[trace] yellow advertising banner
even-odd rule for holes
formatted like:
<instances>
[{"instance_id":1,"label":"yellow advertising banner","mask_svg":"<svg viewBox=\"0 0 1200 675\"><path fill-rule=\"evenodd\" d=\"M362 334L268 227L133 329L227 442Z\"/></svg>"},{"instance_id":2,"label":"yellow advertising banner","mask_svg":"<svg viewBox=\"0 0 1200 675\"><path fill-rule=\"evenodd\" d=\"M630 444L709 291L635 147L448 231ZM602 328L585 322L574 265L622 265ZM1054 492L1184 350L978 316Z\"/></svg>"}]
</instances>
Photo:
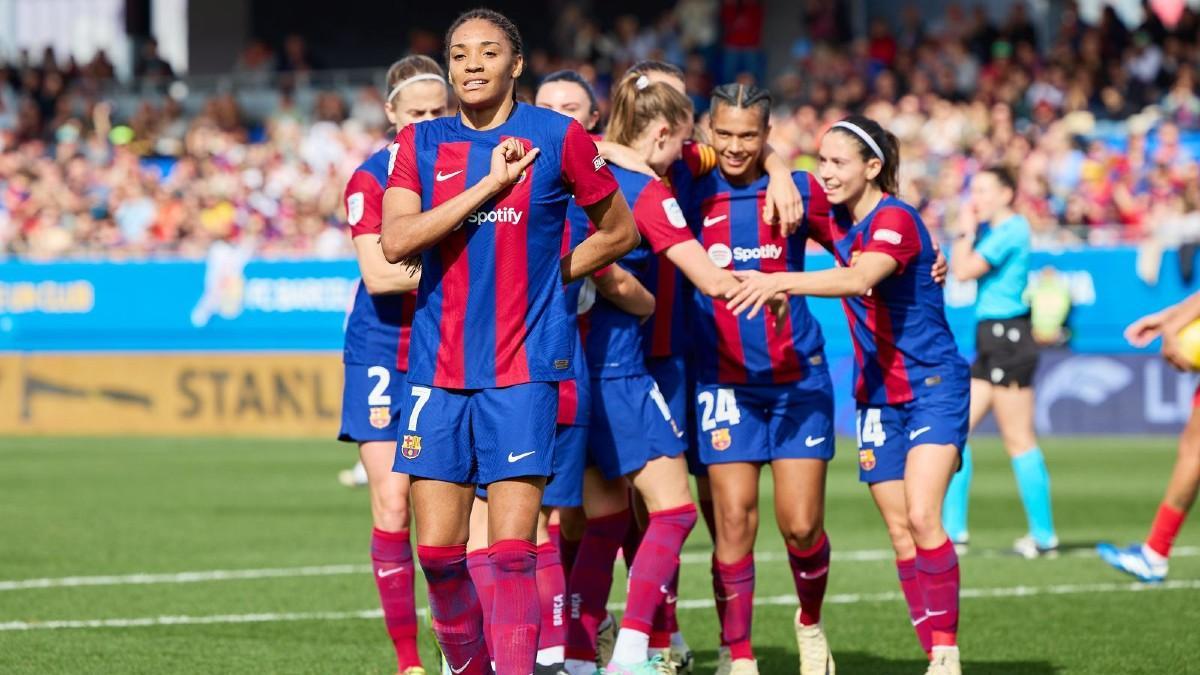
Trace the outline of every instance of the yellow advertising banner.
<instances>
[{"instance_id":1,"label":"yellow advertising banner","mask_svg":"<svg viewBox=\"0 0 1200 675\"><path fill-rule=\"evenodd\" d=\"M339 427L343 371L339 352L272 354L210 353L157 355L140 354L0 354L0 434L334 437Z\"/></svg>"}]
</instances>

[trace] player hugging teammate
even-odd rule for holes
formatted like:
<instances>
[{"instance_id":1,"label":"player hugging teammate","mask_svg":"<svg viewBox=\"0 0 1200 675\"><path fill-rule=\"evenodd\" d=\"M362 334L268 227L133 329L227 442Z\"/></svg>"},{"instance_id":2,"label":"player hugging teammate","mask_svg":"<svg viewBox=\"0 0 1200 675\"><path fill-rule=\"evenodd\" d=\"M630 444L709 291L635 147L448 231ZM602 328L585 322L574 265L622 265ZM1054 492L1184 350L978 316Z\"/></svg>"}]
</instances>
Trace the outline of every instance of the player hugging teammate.
<instances>
[{"instance_id":1,"label":"player hugging teammate","mask_svg":"<svg viewBox=\"0 0 1200 675\"><path fill-rule=\"evenodd\" d=\"M411 499L433 627L450 672L516 675L602 672L642 675L691 671L691 658L674 618L681 550L698 517L687 474L708 471L699 499L714 538L713 585L721 627L720 673L757 673L751 634L759 474L771 464L777 514L799 600L795 624L802 674L834 673L834 661L820 621L831 556L824 524L825 466L834 454L832 389L820 331L802 296L844 296L856 348L860 467L892 537L914 625L932 659L929 673L957 673L958 559L940 524L941 499L958 464L967 422L967 371L947 328L938 280L945 266L914 209L893 197L898 158L894 139L865 117L847 119L827 133L821 146L821 179L788 170L766 144L771 96L763 89L729 84L714 91L708 147L691 142L693 110L677 71L666 64L640 63L613 87L613 111L600 150L585 129L599 120L594 96L583 78L559 72L538 92L538 107L516 102L515 83L523 69L520 34L508 19L490 10L471 10L454 22L446 36L448 79L460 104L459 114L400 127L392 150L363 164L372 180L355 175L347 199L365 282L360 301L384 318L380 298L418 286L411 314L399 297L394 348L380 351L390 381L367 392L369 413L355 407L380 370L347 354L347 416L390 433L346 432L361 444L377 505L373 551L389 629L394 624L383 579L400 576L411 599L411 549L407 548L407 502ZM630 563L628 595L618 631L606 610L615 558L622 547ZM804 272L808 238L834 252L839 269ZM401 671L420 673L410 628L394 633ZM436 83L437 72L402 77L390 95ZM371 443L388 440L392 473L380 470ZM408 334L406 360L389 360Z\"/></svg>"}]
</instances>

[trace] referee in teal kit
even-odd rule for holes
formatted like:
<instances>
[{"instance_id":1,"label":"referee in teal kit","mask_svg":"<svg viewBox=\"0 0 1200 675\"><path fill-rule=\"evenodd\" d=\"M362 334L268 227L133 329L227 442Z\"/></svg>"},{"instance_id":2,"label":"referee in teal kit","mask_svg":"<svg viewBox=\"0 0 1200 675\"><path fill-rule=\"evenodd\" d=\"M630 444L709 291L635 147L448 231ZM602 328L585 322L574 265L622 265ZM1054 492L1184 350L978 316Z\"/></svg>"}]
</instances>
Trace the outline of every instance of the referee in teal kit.
<instances>
[{"instance_id":1,"label":"referee in teal kit","mask_svg":"<svg viewBox=\"0 0 1200 675\"><path fill-rule=\"evenodd\" d=\"M1038 347L1032 335L1029 307L1025 299L1031 244L1030 223L1014 211L1015 179L1007 169L993 166L980 172L971 180L969 197L961 209L960 226L950 260L951 273L960 281L978 280L976 307L976 357L971 370L970 426L972 430L989 411L993 411L1005 448L1010 457L1019 492L1028 522L1029 532L1014 543L1014 550L1028 559L1057 554L1058 544L1052 517L1049 474L1034 431L1035 398L1032 385L1038 359ZM943 509L944 527L961 551L968 542L967 507L972 470L970 447L964 449L962 467L952 480Z\"/></svg>"}]
</instances>

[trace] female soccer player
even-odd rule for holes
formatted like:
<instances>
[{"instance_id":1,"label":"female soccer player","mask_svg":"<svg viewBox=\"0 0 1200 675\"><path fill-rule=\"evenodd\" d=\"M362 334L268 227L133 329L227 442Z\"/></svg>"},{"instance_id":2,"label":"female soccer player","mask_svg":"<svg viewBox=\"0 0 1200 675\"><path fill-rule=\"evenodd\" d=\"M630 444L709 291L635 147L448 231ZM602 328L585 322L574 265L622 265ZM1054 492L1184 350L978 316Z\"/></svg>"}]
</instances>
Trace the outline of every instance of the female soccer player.
<instances>
[{"instance_id":1,"label":"female soccer player","mask_svg":"<svg viewBox=\"0 0 1200 675\"><path fill-rule=\"evenodd\" d=\"M1103 560L1117 569L1146 582L1161 582L1166 578L1171 547L1200 491L1200 388L1193 400L1192 412L1180 437L1177 457L1166 492L1153 520L1145 543L1118 548L1110 543L1100 543L1097 550ZM1200 317L1200 293L1195 293L1179 303L1160 311L1143 317L1132 324L1125 331L1126 339L1135 347L1144 348L1157 337L1162 337L1161 353L1170 364L1181 371L1193 371L1197 368L1182 354L1177 336L1183 328Z\"/></svg>"},{"instance_id":2,"label":"female soccer player","mask_svg":"<svg viewBox=\"0 0 1200 675\"><path fill-rule=\"evenodd\" d=\"M1009 455L1028 522L1030 532L1016 541L1013 548L1027 559L1057 553L1058 543L1052 516L1049 476L1034 430L1035 401L1032 383L1038 360L1037 345L1033 337L1029 307L1024 297L1029 273L1030 225L1026 219L1012 210L1016 184L1010 171L994 166L978 173L971 182L969 199L961 210L959 235L952 248L951 270L959 281L978 280L976 344L977 357L971 368L970 428L974 428L990 410L994 412L1004 445ZM967 507L972 469L970 447L963 450L963 466L951 482L944 509L945 526L952 540L961 547L968 543Z\"/></svg>"},{"instance_id":3,"label":"female soccer player","mask_svg":"<svg viewBox=\"0 0 1200 675\"><path fill-rule=\"evenodd\" d=\"M957 350L945 316L942 290L929 275L937 255L929 233L914 208L895 197L899 156L896 138L871 119L855 115L836 123L821 139L818 168L832 209L826 228L810 220L810 235L833 253L839 267L817 272L737 273L743 284L730 296L729 309L736 315L756 316L766 302L778 309L788 294L843 298L856 353L855 383L860 479L867 483L890 533L911 618L931 659L929 675L960 674L957 640L959 573L957 555L941 523L941 508L951 476L958 466L968 427L969 367Z\"/></svg>"},{"instance_id":4,"label":"female soccer player","mask_svg":"<svg viewBox=\"0 0 1200 675\"><path fill-rule=\"evenodd\" d=\"M715 592L728 662L723 651L721 673L746 674L758 673L750 641L755 573L753 552L758 520L758 483L762 465L770 462L775 486L775 513L787 546L800 604L795 621L802 675L830 673L835 667L819 619L827 580L830 546L823 529L825 466L834 454L832 386L823 351L824 339L802 296L790 299L784 314L735 318L725 306L723 293L737 284L729 270L803 271L807 233L804 226L786 237L777 225L762 217L768 178L759 166L769 130L771 96L766 90L729 83L713 90L709 136L718 159L718 171L693 180L681 179L675 187L702 248L694 241L669 248L665 253L696 285L690 312L696 376L695 419L701 461L707 466L716 511ZM829 206L815 177L798 171L793 178L810 218L828 219Z\"/></svg>"},{"instance_id":5,"label":"female soccer player","mask_svg":"<svg viewBox=\"0 0 1200 675\"><path fill-rule=\"evenodd\" d=\"M596 634L603 617L612 577L612 562L629 524L627 485L632 484L648 508L648 525L630 570L627 606L606 673L654 673L664 666L660 655L649 656L650 634L656 614L665 603L673 602L669 587L678 570L680 551L697 518L688 483L682 431L645 366L641 322L655 307L636 302L640 295L652 300L640 282L632 288L617 288L605 273L596 280L599 296L586 316L585 349L592 381L593 410L589 433L589 452L596 466L585 472L584 505L589 522L569 584L578 601L569 629L567 670L572 673L594 673ZM692 108L688 99L666 85L649 82L645 77L630 73L614 88L612 113L605 139L633 149L652 167L663 172L679 154L684 139L690 134ZM620 267L643 279L656 252L691 237L677 203L665 185L644 174L614 167L615 174L646 243L622 259Z\"/></svg>"},{"instance_id":6,"label":"female soccer player","mask_svg":"<svg viewBox=\"0 0 1200 675\"><path fill-rule=\"evenodd\" d=\"M515 84L524 67L520 34L508 18L487 9L461 14L446 33L449 78L460 103L460 115L406 127L397 138L399 150L384 199L383 250L390 263L420 254L422 273L412 331L409 377L401 406L402 439L392 470L409 473L418 534L418 554L429 588L434 628L450 666L457 674L489 672L480 605L465 564L469 515L476 484L488 486L490 554L499 602L493 604L491 628L498 672L527 674L534 670L540 619L535 573L537 551L533 541L545 483L552 470L559 381L572 377L575 336L562 297L562 282L582 278L619 258L639 242L629 209L590 138L577 121L515 101ZM597 230L559 262L567 203L572 193Z\"/></svg>"},{"instance_id":7,"label":"female soccer player","mask_svg":"<svg viewBox=\"0 0 1200 675\"><path fill-rule=\"evenodd\" d=\"M362 277L346 326L344 357L345 379L340 440L357 442L368 480L374 525L371 542L372 563L388 631L394 645L401 675L424 675L417 649L417 623L414 602L414 573L409 531L408 475L392 472L399 421L398 413L408 366L408 342L419 275L385 260L380 243L382 201L395 144L377 151L353 173L345 191L347 217ZM390 122L400 131L413 122L445 116L448 98L443 72L436 62L425 56L409 56L393 64L388 72L385 111Z\"/></svg>"}]
</instances>

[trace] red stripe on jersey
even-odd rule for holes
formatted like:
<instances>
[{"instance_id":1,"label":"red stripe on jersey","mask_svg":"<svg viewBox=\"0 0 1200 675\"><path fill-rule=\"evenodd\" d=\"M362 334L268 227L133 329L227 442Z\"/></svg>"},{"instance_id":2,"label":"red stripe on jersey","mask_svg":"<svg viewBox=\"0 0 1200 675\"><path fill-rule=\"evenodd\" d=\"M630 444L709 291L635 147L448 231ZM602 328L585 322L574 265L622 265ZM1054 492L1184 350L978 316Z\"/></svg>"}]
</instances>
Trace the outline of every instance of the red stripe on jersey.
<instances>
[{"instance_id":1,"label":"red stripe on jersey","mask_svg":"<svg viewBox=\"0 0 1200 675\"><path fill-rule=\"evenodd\" d=\"M438 246L443 273L440 285L442 290L438 345L433 385L445 388L462 388L465 383L465 351L464 328L470 284L466 230L461 225L445 237ZM470 142L440 143L437 152L432 206L436 206L463 192L466 186Z\"/></svg>"},{"instance_id":2,"label":"red stripe on jersey","mask_svg":"<svg viewBox=\"0 0 1200 675\"><path fill-rule=\"evenodd\" d=\"M575 424L578 411L578 399L577 382L573 379L558 382L558 407L557 424L564 425L571 425Z\"/></svg>"},{"instance_id":3,"label":"red stripe on jersey","mask_svg":"<svg viewBox=\"0 0 1200 675\"><path fill-rule=\"evenodd\" d=\"M729 311L727 303L720 299L712 299L712 304L717 336L718 377L720 382L734 384L748 382L741 337L739 319ZM706 200L701 206L703 225L701 240L712 260L714 247L723 255L727 253L729 262L725 267L732 268L732 245L730 203L728 195L724 194Z\"/></svg>"},{"instance_id":4,"label":"red stripe on jersey","mask_svg":"<svg viewBox=\"0 0 1200 675\"><path fill-rule=\"evenodd\" d=\"M790 301L788 309L780 319L771 311L765 312L766 341L771 364L773 381L778 383L802 379L804 375L799 356L795 347L795 337L791 321ZM778 258L764 257L760 259L760 269L763 273L788 272L789 238L783 236L779 226L765 221L762 217L763 209L765 205L765 192L759 192L756 207L759 223L759 247L775 244L782 253Z\"/></svg>"},{"instance_id":5,"label":"red stripe on jersey","mask_svg":"<svg viewBox=\"0 0 1200 675\"><path fill-rule=\"evenodd\" d=\"M857 320L848 298L844 298L842 302L844 311L847 317L858 374L854 386L856 400L866 400L868 396L866 385L864 365L865 361L860 342L855 336L857 325ZM843 259L835 246L830 248L839 266L848 267L848 261ZM853 252L861 246L861 233L851 248Z\"/></svg>"},{"instance_id":6,"label":"red stripe on jersey","mask_svg":"<svg viewBox=\"0 0 1200 675\"><path fill-rule=\"evenodd\" d=\"M650 357L664 357L672 355L672 331L677 289L676 268L663 253L657 257L657 275L655 289L656 310L652 318L652 326L650 352Z\"/></svg>"},{"instance_id":7,"label":"red stripe on jersey","mask_svg":"<svg viewBox=\"0 0 1200 675\"><path fill-rule=\"evenodd\" d=\"M408 372L408 359L411 335L411 328L415 312L417 296L416 290L404 294L401 300L401 317L397 353L397 371Z\"/></svg>"},{"instance_id":8,"label":"red stripe on jersey","mask_svg":"<svg viewBox=\"0 0 1200 675\"><path fill-rule=\"evenodd\" d=\"M494 227L494 250L496 257L495 301L496 313L495 341L496 387L504 387L529 381L529 370L525 342L527 325L529 283L528 236L529 219L531 214L531 187L534 181L534 167L532 163L525 171L524 177L501 193L495 207L498 212L511 207L520 215L516 224L496 223ZM527 139L519 138L526 151L532 150L532 143Z\"/></svg>"},{"instance_id":9,"label":"red stripe on jersey","mask_svg":"<svg viewBox=\"0 0 1200 675\"><path fill-rule=\"evenodd\" d=\"M865 298L867 305L866 316L868 327L873 336L879 366L882 372L883 381L888 403L900 403L911 401L913 396L902 354L896 348L890 313L887 306L879 297L873 295Z\"/></svg>"}]
</instances>

